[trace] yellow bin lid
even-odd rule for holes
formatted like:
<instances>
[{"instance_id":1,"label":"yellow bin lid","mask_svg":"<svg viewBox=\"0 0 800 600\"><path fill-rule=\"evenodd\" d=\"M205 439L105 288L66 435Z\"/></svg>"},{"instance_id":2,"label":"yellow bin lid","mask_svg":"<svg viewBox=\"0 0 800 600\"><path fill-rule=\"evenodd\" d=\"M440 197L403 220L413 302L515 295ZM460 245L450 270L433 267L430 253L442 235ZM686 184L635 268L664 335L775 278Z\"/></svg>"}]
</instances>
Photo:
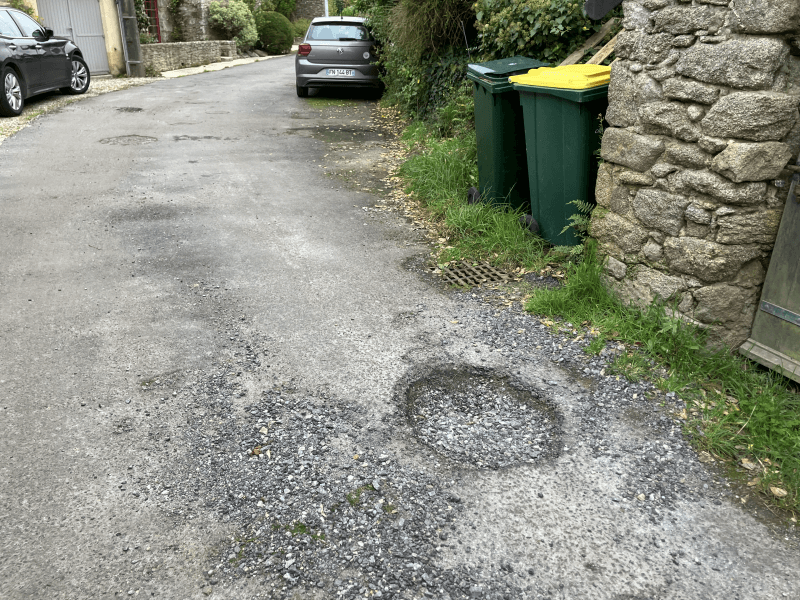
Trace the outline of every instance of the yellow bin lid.
<instances>
[{"instance_id":1,"label":"yellow bin lid","mask_svg":"<svg viewBox=\"0 0 800 600\"><path fill-rule=\"evenodd\" d=\"M611 66L580 64L551 67L543 67L532 69L526 74L509 77L509 81L513 83L530 86L570 89L588 89L604 85L609 83Z\"/></svg>"}]
</instances>

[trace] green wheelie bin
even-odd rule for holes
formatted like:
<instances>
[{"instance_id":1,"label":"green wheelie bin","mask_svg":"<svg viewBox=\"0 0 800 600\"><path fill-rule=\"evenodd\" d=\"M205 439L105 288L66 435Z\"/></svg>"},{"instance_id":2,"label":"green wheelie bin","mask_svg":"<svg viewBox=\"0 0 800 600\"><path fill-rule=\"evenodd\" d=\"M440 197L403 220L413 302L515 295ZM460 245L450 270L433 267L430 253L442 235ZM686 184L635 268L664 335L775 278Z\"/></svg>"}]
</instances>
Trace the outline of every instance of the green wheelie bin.
<instances>
[{"instance_id":1,"label":"green wheelie bin","mask_svg":"<svg viewBox=\"0 0 800 600\"><path fill-rule=\"evenodd\" d=\"M571 201L578 199L591 203L595 203L594 190L597 174L597 160L594 155L600 145L600 120L605 113L608 105L607 97L610 67L598 65L579 64L549 68L538 68L526 74L510 77L509 81L519 93L524 122L532 216L538 222L540 235L554 245L575 245L580 241L573 229L561 232L578 209Z\"/></svg>"},{"instance_id":2,"label":"green wheelie bin","mask_svg":"<svg viewBox=\"0 0 800 600\"><path fill-rule=\"evenodd\" d=\"M481 199L498 204L506 204L515 209L521 208L528 214L530 198L528 184L527 162L525 156L525 140L522 127L522 116L519 95L508 81L510 75L527 72L547 64L530 58L516 56L510 58L468 65L467 76L473 83L474 88L476 136L477 140L479 188Z\"/></svg>"}]
</instances>

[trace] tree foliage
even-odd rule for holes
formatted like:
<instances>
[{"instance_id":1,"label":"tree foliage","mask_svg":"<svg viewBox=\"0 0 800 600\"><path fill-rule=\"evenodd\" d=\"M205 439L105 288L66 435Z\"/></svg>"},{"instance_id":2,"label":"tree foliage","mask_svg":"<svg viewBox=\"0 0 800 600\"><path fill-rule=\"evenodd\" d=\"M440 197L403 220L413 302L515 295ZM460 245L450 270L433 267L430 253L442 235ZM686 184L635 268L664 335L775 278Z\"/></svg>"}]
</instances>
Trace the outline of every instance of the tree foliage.
<instances>
[{"instance_id":1,"label":"tree foliage","mask_svg":"<svg viewBox=\"0 0 800 600\"><path fill-rule=\"evenodd\" d=\"M400 107L405 113L422 118L434 117L439 108L449 103L452 96L460 94L468 60L464 38L464 30L474 41L475 35L470 0L357 0L352 7L358 14L366 15L368 24L379 45L379 63L386 88L385 98Z\"/></svg>"},{"instance_id":2,"label":"tree foliage","mask_svg":"<svg viewBox=\"0 0 800 600\"><path fill-rule=\"evenodd\" d=\"M274 4L274 11L279 13L286 17L287 19L290 18L291 14L294 10L296 5L296 0L273 0Z\"/></svg>"},{"instance_id":3,"label":"tree foliage","mask_svg":"<svg viewBox=\"0 0 800 600\"><path fill-rule=\"evenodd\" d=\"M243 0L215 0L209 4L209 21L211 25L219 30L227 37L236 41L238 47L245 50L253 47L258 38L254 17L250 9Z\"/></svg>"},{"instance_id":4,"label":"tree foliage","mask_svg":"<svg viewBox=\"0 0 800 600\"><path fill-rule=\"evenodd\" d=\"M557 64L602 26L602 22L590 19L583 13L583 0L478 0L473 6L480 42L480 51L486 60L522 55Z\"/></svg>"}]
</instances>

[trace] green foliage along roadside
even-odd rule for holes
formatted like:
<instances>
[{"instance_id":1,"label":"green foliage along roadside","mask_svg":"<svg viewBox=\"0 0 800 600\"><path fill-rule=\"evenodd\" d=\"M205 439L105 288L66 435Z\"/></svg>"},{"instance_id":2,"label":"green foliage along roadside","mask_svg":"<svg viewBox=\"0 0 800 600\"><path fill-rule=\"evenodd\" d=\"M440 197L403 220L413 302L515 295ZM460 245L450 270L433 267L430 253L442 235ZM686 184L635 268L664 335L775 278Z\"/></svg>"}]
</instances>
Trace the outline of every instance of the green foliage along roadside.
<instances>
[{"instance_id":1,"label":"green foliage along roadside","mask_svg":"<svg viewBox=\"0 0 800 600\"><path fill-rule=\"evenodd\" d=\"M592 21L582 13L583 0L451 0L356 0L352 7L356 13L366 16L375 37L381 45L380 64L386 89L384 97L386 101L399 107L406 116L427 120L459 93L458 86L464 78L467 62L480 62L517 55L526 55L555 65L602 27L603 23ZM606 20L622 13L618 7Z\"/></svg>"},{"instance_id":2,"label":"green foliage along roadside","mask_svg":"<svg viewBox=\"0 0 800 600\"><path fill-rule=\"evenodd\" d=\"M357 14L365 15L374 36L380 45L379 63L386 88L384 96L386 102L397 106L408 116L424 119L434 116L439 108L446 105L460 92L459 88L465 77L466 66L469 61L464 34L471 40L475 41L474 19L469 0L357 0L353 7Z\"/></svg>"},{"instance_id":3,"label":"green foliage along roadside","mask_svg":"<svg viewBox=\"0 0 800 600\"><path fill-rule=\"evenodd\" d=\"M273 11L280 13L288 19L291 15L295 8L296 4L296 0L271 0L274 5Z\"/></svg>"},{"instance_id":4,"label":"green foliage along roadside","mask_svg":"<svg viewBox=\"0 0 800 600\"><path fill-rule=\"evenodd\" d=\"M294 28L287 18L283 14L276 12L263 12L259 11L256 15L256 24L259 41L266 52L270 54L284 54L290 50L292 46L294 37Z\"/></svg>"},{"instance_id":5,"label":"green foliage along roadside","mask_svg":"<svg viewBox=\"0 0 800 600\"><path fill-rule=\"evenodd\" d=\"M310 19L298 19L294 21L293 20L292 24L294 31L294 36L298 38L304 37L310 25L311 21Z\"/></svg>"},{"instance_id":6,"label":"green foliage along roadside","mask_svg":"<svg viewBox=\"0 0 800 600\"><path fill-rule=\"evenodd\" d=\"M237 47L244 50L248 50L254 46L258 38L254 18L250 9L243 0L215 0L209 4L209 23L224 34L229 39L234 39L237 43Z\"/></svg>"},{"instance_id":7,"label":"green foliage along roadside","mask_svg":"<svg viewBox=\"0 0 800 600\"><path fill-rule=\"evenodd\" d=\"M557 65L589 37L602 27L603 22L590 20L583 12L583 0L478 0L473 6L479 34L481 52L486 59L496 59L519 55L527 56ZM617 9L604 20L619 15L621 9Z\"/></svg>"},{"instance_id":8,"label":"green foliage along roadside","mask_svg":"<svg viewBox=\"0 0 800 600\"><path fill-rule=\"evenodd\" d=\"M466 187L477 183L476 143L474 131L467 131L456 137L441 139L433 133L430 126L418 123L409 128L404 136L405 141L417 151L401 168L400 173L404 178L409 191L425 205L439 233L448 240L439 258L440 262L464 259L489 261L496 265L532 267L543 264L543 240L525 231L519 224L520 213L483 203L468 205L466 199Z\"/></svg>"}]
</instances>

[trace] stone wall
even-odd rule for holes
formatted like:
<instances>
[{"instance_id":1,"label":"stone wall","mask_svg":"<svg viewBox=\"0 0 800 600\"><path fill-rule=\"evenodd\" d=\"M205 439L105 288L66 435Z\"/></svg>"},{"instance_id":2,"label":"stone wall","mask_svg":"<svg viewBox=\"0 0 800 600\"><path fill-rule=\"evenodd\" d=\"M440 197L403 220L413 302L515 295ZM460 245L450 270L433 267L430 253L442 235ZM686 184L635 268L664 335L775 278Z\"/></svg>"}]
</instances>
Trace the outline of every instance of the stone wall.
<instances>
[{"instance_id":1,"label":"stone wall","mask_svg":"<svg viewBox=\"0 0 800 600\"><path fill-rule=\"evenodd\" d=\"M292 20L300 18L312 19L316 17L325 16L325 0L296 0L295 8L292 14Z\"/></svg>"},{"instance_id":2,"label":"stone wall","mask_svg":"<svg viewBox=\"0 0 800 600\"><path fill-rule=\"evenodd\" d=\"M596 193L598 205L590 229L607 261L608 281L624 300L646 305L658 297L675 301L682 316L710 328L710 342L737 348L749 335L787 193L787 162L796 160L800 143L800 0L629 0L624 2L624 30L618 37L609 90L608 127L604 133Z\"/></svg>"},{"instance_id":3,"label":"stone wall","mask_svg":"<svg viewBox=\"0 0 800 600\"><path fill-rule=\"evenodd\" d=\"M208 21L208 8L211 0L183 0L178 10L180 17L181 28L184 41L202 41L218 39L220 36L210 28ZM174 20L168 9L168 0L159 0L159 17L163 42L171 42L173 38Z\"/></svg>"},{"instance_id":4,"label":"stone wall","mask_svg":"<svg viewBox=\"0 0 800 600\"><path fill-rule=\"evenodd\" d=\"M219 62L225 58L236 58L236 41L201 41L142 45L142 51L145 68L149 71L161 72Z\"/></svg>"}]
</instances>

